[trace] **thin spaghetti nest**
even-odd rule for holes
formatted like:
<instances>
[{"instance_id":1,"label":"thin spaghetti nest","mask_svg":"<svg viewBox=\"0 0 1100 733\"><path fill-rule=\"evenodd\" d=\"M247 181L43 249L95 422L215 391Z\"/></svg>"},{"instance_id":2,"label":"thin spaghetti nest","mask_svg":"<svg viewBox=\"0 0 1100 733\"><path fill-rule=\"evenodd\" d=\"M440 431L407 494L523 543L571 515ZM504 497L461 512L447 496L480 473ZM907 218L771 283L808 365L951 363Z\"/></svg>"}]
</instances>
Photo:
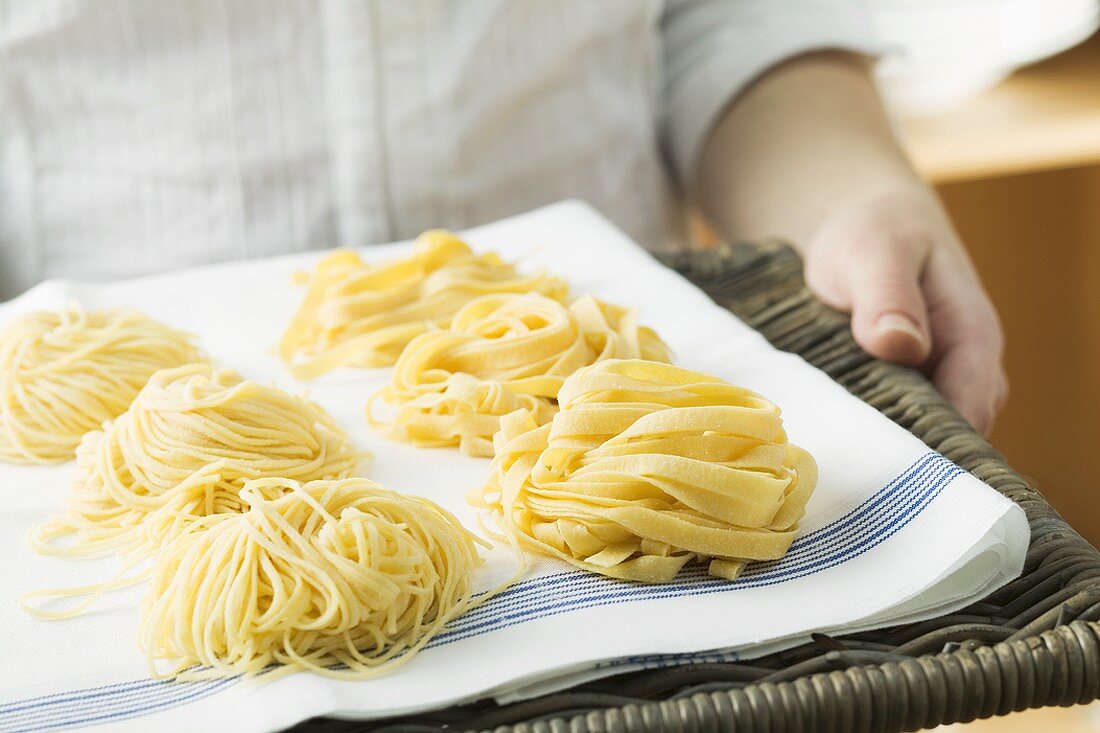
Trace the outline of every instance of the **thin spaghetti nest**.
<instances>
[{"instance_id":1,"label":"thin spaghetti nest","mask_svg":"<svg viewBox=\"0 0 1100 733\"><path fill-rule=\"evenodd\" d=\"M158 658L172 660L171 676L188 679L258 673L271 664L284 665L280 673L306 669L328 676L359 679L379 675L408 660L452 619L472 605L471 573L480 563L474 538L452 515L426 499L394 493L362 478L305 483L272 478L249 482L240 494L249 507L245 513L215 517L202 530L181 535L159 557L143 608L140 638L156 677Z\"/></svg>"},{"instance_id":2,"label":"thin spaghetti nest","mask_svg":"<svg viewBox=\"0 0 1100 733\"><path fill-rule=\"evenodd\" d=\"M667 362L669 350L652 330L639 326L634 310L608 304L586 295L566 306L538 294L495 294L475 299L458 311L448 329L430 331L415 338L402 353L394 368L390 385L376 396L400 407L386 432L392 437L426 447L458 446L469 455L492 456L492 437L500 427L500 416L522 409L539 425L549 422L556 411L558 392L567 377L582 367L610 358L642 358ZM370 408L367 415L377 427L382 424L374 418Z\"/></svg>"},{"instance_id":3,"label":"thin spaghetti nest","mask_svg":"<svg viewBox=\"0 0 1100 733\"><path fill-rule=\"evenodd\" d=\"M120 549L129 555L146 556L188 528L193 521L211 515L242 512L247 506L239 494L247 481L272 475L298 480L342 478L352 474L363 456L336 423L321 407L279 389L250 382L233 370L198 364L157 372L139 394L127 411L102 429L86 435L77 452L77 470L64 513L36 529L30 540L39 553L70 556L94 555ZM64 545L55 541L62 536L74 540Z\"/></svg>"},{"instance_id":4,"label":"thin spaghetti nest","mask_svg":"<svg viewBox=\"0 0 1100 733\"><path fill-rule=\"evenodd\" d=\"M132 310L103 310L85 311L75 304L59 311L36 311L14 319L0 333L0 461L43 464L71 460L82 436L125 411L152 374L158 370L199 361L202 357L189 335L171 328Z\"/></svg>"},{"instance_id":5,"label":"thin spaghetti nest","mask_svg":"<svg viewBox=\"0 0 1100 733\"><path fill-rule=\"evenodd\" d=\"M543 273L524 276L494 253L476 254L452 233L434 229L419 236L412 256L372 266L351 251L339 251L322 260L309 278L308 293L282 339L279 353L293 375L301 379L314 378L341 366L392 366L403 348L416 336L431 329L446 327L455 313L470 300L483 294L537 292L559 300L566 297L567 287L561 280Z\"/></svg>"},{"instance_id":6,"label":"thin spaghetti nest","mask_svg":"<svg viewBox=\"0 0 1100 733\"><path fill-rule=\"evenodd\" d=\"M817 479L816 463L808 453L787 441L777 407L761 396L713 377L664 364L635 360L607 360L583 369L566 380L559 393L560 411L548 425L537 426L527 413L515 412L502 419L490 481L474 498L511 538L530 548L602 575L651 583L668 581L690 560L708 561L712 575L733 579L747 561L779 559L789 548Z\"/></svg>"}]
</instances>

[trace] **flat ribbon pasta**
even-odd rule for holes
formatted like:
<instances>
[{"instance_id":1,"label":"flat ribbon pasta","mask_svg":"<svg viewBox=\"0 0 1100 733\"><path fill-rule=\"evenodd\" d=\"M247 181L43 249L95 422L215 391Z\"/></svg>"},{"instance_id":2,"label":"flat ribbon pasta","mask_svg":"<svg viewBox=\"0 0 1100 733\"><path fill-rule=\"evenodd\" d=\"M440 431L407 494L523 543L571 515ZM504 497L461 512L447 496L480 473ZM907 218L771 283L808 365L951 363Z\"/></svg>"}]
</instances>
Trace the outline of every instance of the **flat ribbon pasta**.
<instances>
[{"instance_id":1,"label":"flat ribbon pasta","mask_svg":"<svg viewBox=\"0 0 1100 733\"><path fill-rule=\"evenodd\" d=\"M478 297L459 310L448 329L431 331L415 338L403 351L394 368L390 385L376 396L400 406L392 423L386 428L389 436L421 446L458 446L466 455L493 456L492 435L498 431L500 416L523 409L540 426L554 416L558 392L566 378L581 367L609 358L640 358L668 361L669 350L652 330L638 325L634 311L602 302L588 295L577 299L568 306L538 294L497 294ZM377 427L383 425L374 419L369 405L368 417Z\"/></svg>"},{"instance_id":2,"label":"flat ribbon pasta","mask_svg":"<svg viewBox=\"0 0 1100 733\"><path fill-rule=\"evenodd\" d=\"M711 574L732 580L747 561L778 559L788 550L817 479L816 463L807 452L787 442L778 407L759 395L710 376L664 364L639 360L607 360L581 370L566 380L559 392L560 410L549 424L538 426L528 413L519 411L505 416L494 439L496 452L488 484L472 497L512 539L529 548L610 577L647 582L667 582L691 559L708 560Z\"/></svg>"},{"instance_id":3,"label":"flat ribbon pasta","mask_svg":"<svg viewBox=\"0 0 1100 733\"><path fill-rule=\"evenodd\" d=\"M87 434L77 450L77 470L63 515L41 525L31 535L32 546L41 554L69 556L97 555L120 549L129 556L146 557L203 516L244 511L246 506L239 493L248 480L270 476L304 480L345 477L353 473L364 454L354 448L344 431L321 407L273 387L263 386L247 380L233 370L198 364L160 371L151 378L127 411L101 429ZM63 537L74 540L66 545L54 542ZM65 595L40 592L35 595Z\"/></svg>"},{"instance_id":4,"label":"flat ribbon pasta","mask_svg":"<svg viewBox=\"0 0 1100 733\"><path fill-rule=\"evenodd\" d=\"M282 339L280 354L292 374L299 379L312 379L341 366L390 366L412 338L430 329L446 327L455 313L470 300L483 294L537 292L559 300L566 298L567 287L561 280L542 273L526 276L517 273L514 265L504 262L494 253L475 255L468 246L449 231L431 230L419 235L412 256L370 267L351 251L338 251L320 262L311 276L306 297Z\"/></svg>"},{"instance_id":5,"label":"flat ribbon pasta","mask_svg":"<svg viewBox=\"0 0 1100 733\"><path fill-rule=\"evenodd\" d=\"M86 310L74 305L58 311L35 311L12 320L0 333L0 461L40 464L71 460L83 434L124 412L152 374L161 369L196 362L202 358L191 336L148 318L134 310Z\"/></svg>"},{"instance_id":6,"label":"flat ribbon pasta","mask_svg":"<svg viewBox=\"0 0 1100 733\"><path fill-rule=\"evenodd\" d=\"M257 674L271 664L285 665L276 674L306 669L330 677L360 679L377 676L407 661L451 619L472 606L471 573L480 563L475 538L447 511L426 499L391 492L364 478L300 483L273 477L249 482L240 493L248 509L243 513L212 518L203 530L181 535L160 554L143 607L140 638L154 676L187 679ZM167 675L158 673L158 657L174 663Z\"/></svg>"}]
</instances>

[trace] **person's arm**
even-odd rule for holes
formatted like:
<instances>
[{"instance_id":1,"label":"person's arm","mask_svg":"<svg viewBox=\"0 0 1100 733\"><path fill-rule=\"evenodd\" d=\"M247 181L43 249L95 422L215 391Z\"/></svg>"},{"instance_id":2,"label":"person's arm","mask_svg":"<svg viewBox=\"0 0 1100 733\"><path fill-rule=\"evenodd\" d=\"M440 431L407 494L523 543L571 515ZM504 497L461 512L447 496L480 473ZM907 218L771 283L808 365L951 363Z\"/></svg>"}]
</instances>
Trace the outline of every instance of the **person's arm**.
<instances>
[{"instance_id":1,"label":"person's arm","mask_svg":"<svg viewBox=\"0 0 1100 733\"><path fill-rule=\"evenodd\" d=\"M721 235L732 240L779 236L790 240L804 257L808 286L828 304L852 313L852 329L859 344L876 357L922 366L942 392L977 429L988 431L1008 392L1002 364L1003 337L997 316L961 243L933 192L913 171L896 140L863 57L839 52L816 52L789 59L766 72L738 95L705 139L692 178L683 183Z\"/></svg>"}]
</instances>

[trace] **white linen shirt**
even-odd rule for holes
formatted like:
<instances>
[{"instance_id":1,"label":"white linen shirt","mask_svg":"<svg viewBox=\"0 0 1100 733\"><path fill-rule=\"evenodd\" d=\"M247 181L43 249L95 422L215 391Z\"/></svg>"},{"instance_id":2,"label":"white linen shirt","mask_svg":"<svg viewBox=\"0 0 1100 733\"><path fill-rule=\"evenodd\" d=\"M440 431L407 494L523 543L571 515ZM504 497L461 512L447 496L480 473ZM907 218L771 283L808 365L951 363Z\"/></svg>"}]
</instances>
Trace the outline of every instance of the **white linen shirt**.
<instances>
[{"instance_id":1,"label":"white linen shirt","mask_svg":"<svg viewBox=\"0 0 1100 733\"><path fill-rule=\"evenodd\" d=\"M466 227L563 198L584 198L644 245L655 248L667 241L675 181L688 179L709 130L740 89L767 68L794 54L820 48L874 49L857 0L129 0L0 0L0 301L47 277L110 279L183 266L342 245L353 246L410 237L429 226Z\"/></svg>"}]
</instances>

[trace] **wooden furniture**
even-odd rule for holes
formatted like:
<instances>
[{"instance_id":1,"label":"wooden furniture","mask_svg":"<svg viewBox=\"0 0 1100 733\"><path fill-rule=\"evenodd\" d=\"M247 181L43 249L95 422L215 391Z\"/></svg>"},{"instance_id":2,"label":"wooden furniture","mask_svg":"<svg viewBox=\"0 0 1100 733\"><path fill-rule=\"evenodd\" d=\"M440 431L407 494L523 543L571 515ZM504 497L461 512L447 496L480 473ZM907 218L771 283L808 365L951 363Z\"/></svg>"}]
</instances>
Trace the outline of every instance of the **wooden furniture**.
<instances>
[{"instance_id":1,"label":"wooden furniture","mask_svg":"<svg viewBox=\"0 0 1100 733\"><path fill-rule=\"evenodd\" d=\"M1078 46L1039 64L1021 70L1004 82L955 109L937 115L903 121L901 131L917 167L931 181L940 184L1100 163L1100 34Z\"/></svg>"}]
</instances>

